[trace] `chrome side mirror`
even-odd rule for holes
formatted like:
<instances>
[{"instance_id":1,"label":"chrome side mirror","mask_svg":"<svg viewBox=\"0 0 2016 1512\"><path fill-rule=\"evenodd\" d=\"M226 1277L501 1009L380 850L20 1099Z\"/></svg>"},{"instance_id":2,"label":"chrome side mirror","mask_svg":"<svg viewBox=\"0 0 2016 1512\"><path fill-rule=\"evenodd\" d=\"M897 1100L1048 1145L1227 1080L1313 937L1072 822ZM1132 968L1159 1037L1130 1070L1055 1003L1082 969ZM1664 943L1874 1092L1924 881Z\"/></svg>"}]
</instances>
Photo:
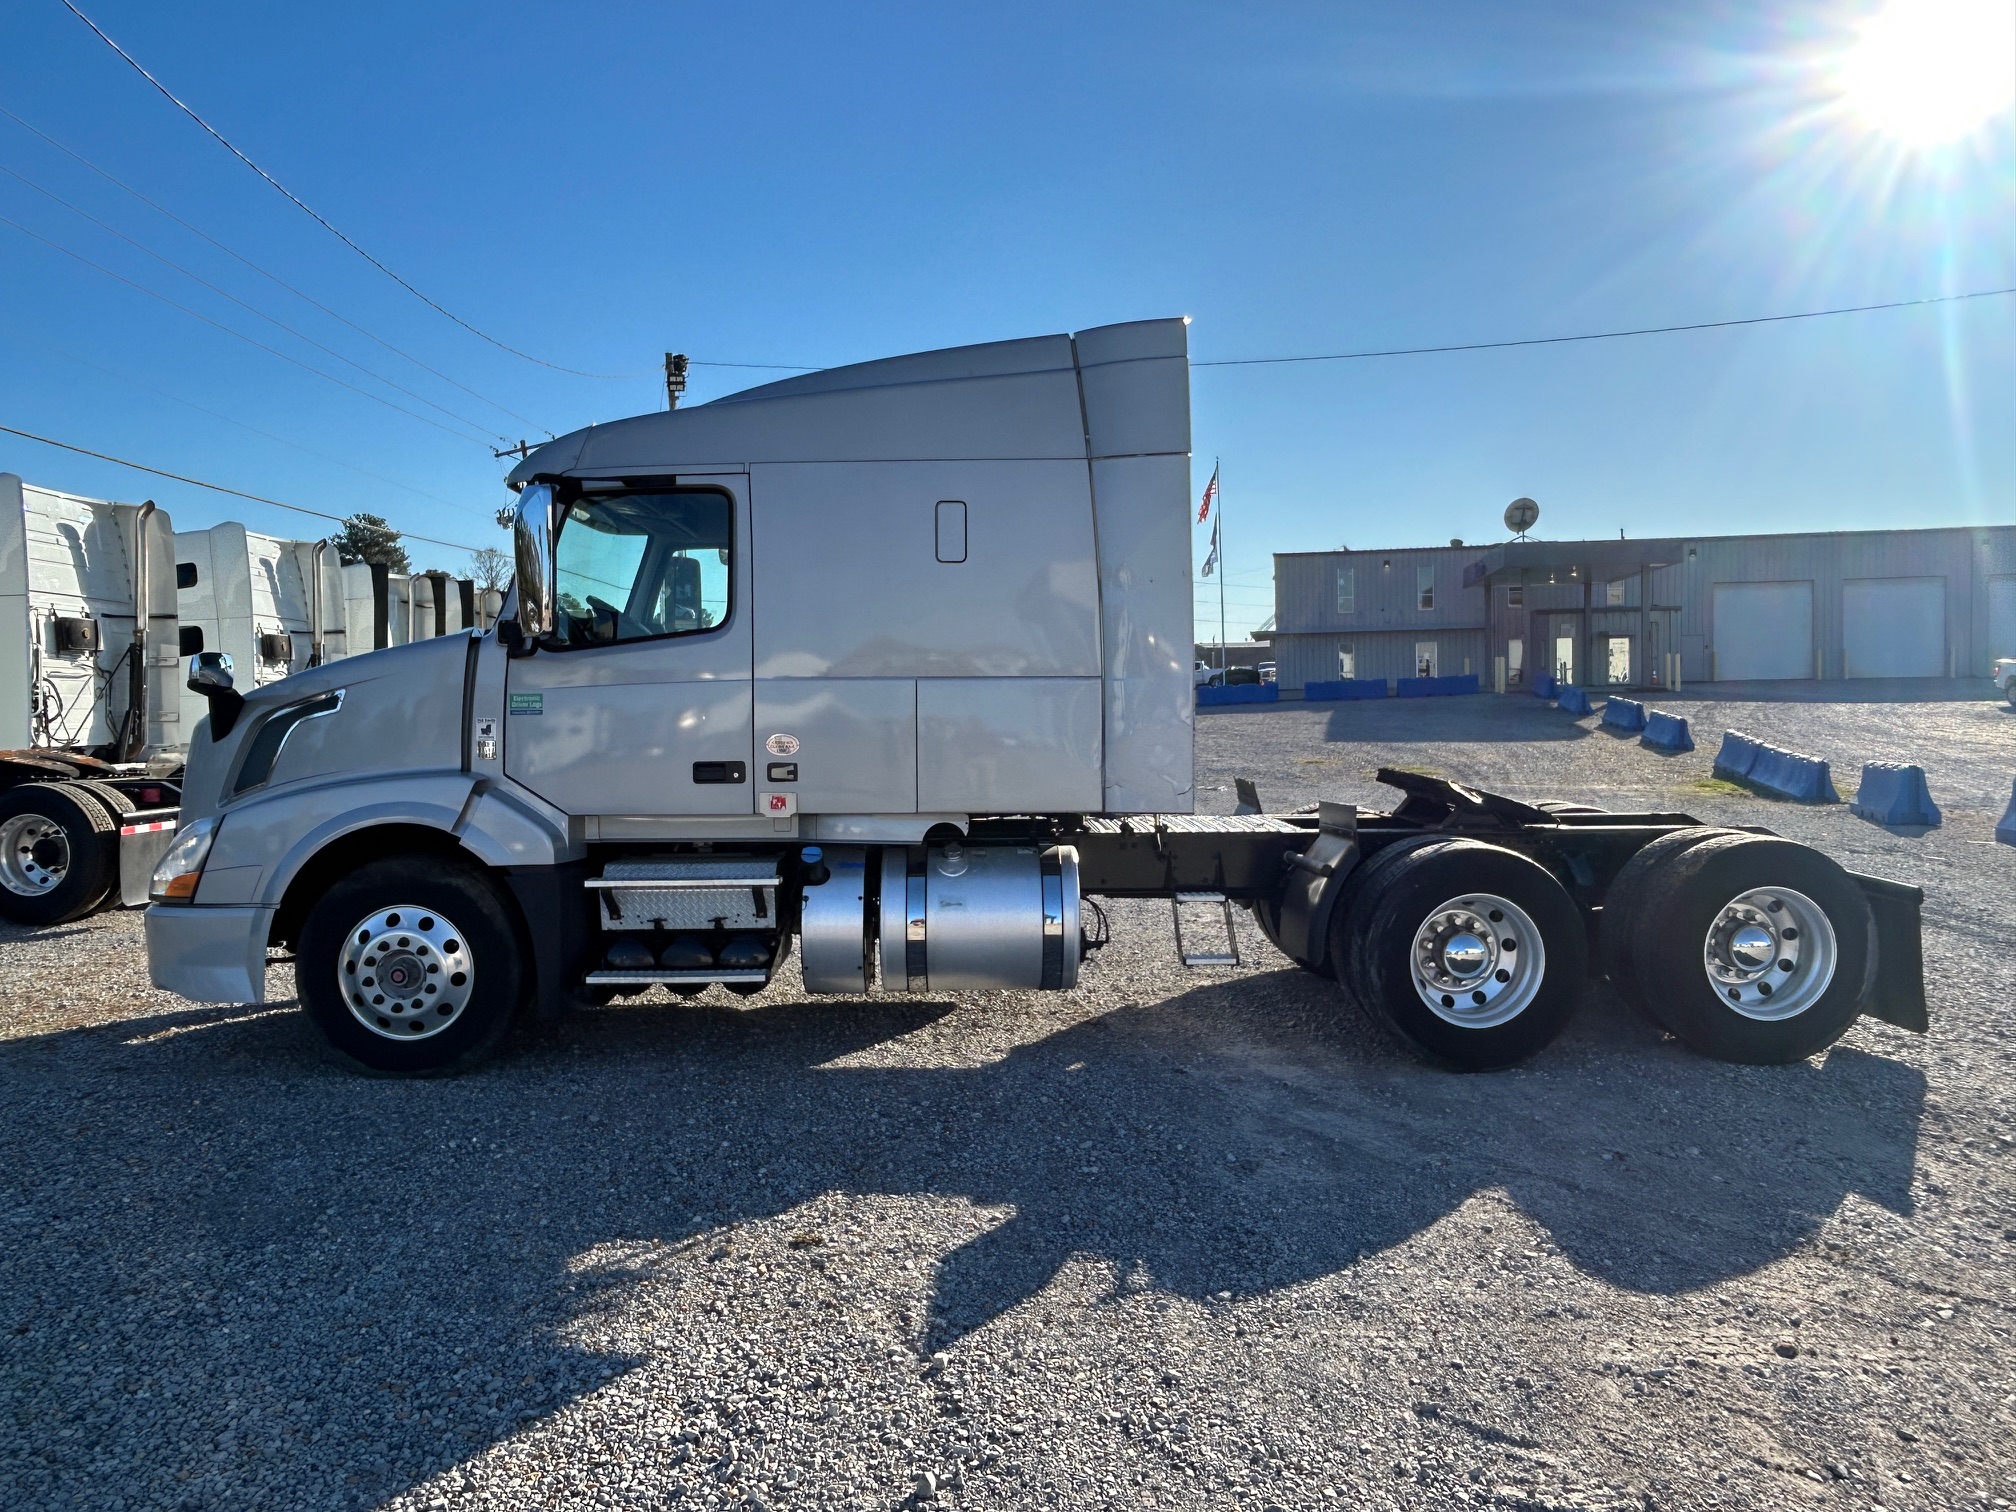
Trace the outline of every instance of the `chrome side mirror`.
<instances>
[{"instance_id":1,"label":"chrome side mirror","mask_svg":"<svg viewBox=\"0 0 2016 1512\"><path fill-rule=\"evenodd\" d=\"M516 655L530 654L542 639L553 632L556 622L553 570L554 493L550 485L539 483L527 485L520 495L513 523L515 558L515 613L509 621L500 622L500 636ZM508 634L502 630L506 622L514 627Z\"/></svg>"},{"instance_id":2,"label":"chrome side mirror","mask_svg":"<svg viewBox=\"0 0 2016 1512\"><path fill-rule=\"evenodd\" d=\"M192 660L187 685L190 690L204 696L208 703L210 732L213 742L225 738L234 726L245 703L243 696L236 692L232 672L232 659L226 652L206 651L197 654Z\"/></svg>"},{"instance_id":3,"label":"chrome side mirror","mask_svg":"<svg viewBox=\"0 0 2016 1512\"><path fill-rule=\"evenodd\" d=\"M196 654L192 659L187 685L190 690L206 696L214 692L234 690L233 663L228 653L217 651L204 651Z\"/></svg>"}]
</instances>

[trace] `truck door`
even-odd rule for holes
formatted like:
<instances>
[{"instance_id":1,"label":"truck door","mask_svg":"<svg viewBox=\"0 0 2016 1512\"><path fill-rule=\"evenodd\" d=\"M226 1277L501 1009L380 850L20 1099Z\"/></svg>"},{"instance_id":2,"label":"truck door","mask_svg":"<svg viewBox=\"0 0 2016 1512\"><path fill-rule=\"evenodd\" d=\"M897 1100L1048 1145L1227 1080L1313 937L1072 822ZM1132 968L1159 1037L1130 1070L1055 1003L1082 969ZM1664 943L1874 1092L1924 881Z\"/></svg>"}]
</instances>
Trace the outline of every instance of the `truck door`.
<instances>
[{"instance_id":1,"label":"truck door","mask_svg":"<svg viewBox=\"0 0 2016 1512\"><path fill-rule=\"evenodd\" d=\"M508 664L504 765L510 776L571 814L636 816L737 815L754 813L752 671L747 475L584 492L563 485L555 542L556 644Z\"/></svg>"}]
</instances>

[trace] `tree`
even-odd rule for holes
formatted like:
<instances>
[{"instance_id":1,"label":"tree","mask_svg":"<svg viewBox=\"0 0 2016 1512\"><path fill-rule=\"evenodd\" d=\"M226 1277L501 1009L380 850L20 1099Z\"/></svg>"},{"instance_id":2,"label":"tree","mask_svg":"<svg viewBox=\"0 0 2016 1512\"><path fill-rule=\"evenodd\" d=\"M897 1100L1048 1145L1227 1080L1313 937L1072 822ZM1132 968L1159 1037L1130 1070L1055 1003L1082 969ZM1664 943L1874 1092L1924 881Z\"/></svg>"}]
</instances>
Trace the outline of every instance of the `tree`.
<instances>
[{"instance_id":1,"label":"tree","mask_svg":"<svg viewBox=\"0 0 2016 1512\"><path fill-rule=\"evenodd\" d=\"M513 565L509 556L501 550L488 546L472 551L470 559L474 583L481 590L502 592L512 580Z\"/></svg>"},{"instance_id":2,"label":"tree","mask_svg":"<svg viewBox=\"0 0 2016 1512\"><path fill-rule=\"evenodd\" d=\"M344 564L361 562L385 565L392 572L407 574L411 571L410 558L400 542L400 534L381 517L370 513L360 512L346 518L340 531L331 538Z\"/></svg>"}]
</instances>

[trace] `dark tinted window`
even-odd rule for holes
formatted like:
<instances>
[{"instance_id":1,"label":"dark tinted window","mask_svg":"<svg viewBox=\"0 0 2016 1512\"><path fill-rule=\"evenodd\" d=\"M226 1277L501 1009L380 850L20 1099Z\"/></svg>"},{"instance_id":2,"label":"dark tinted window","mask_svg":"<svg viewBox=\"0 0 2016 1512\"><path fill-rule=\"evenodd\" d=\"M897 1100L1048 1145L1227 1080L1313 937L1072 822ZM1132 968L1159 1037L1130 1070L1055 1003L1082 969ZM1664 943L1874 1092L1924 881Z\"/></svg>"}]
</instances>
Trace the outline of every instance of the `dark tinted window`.
<instances>
[{"instance_id":1,"label":"dark tinted window","mask_svg":"<svg viewBox=\"0 0 2016 1512\"><path fill-rule=\"evenodd\" d=\"M187 589L197 586L199 577L197 565L192 562L181 562L176 564L176 577L178 589Z\"/></svg>"}]
</instances>

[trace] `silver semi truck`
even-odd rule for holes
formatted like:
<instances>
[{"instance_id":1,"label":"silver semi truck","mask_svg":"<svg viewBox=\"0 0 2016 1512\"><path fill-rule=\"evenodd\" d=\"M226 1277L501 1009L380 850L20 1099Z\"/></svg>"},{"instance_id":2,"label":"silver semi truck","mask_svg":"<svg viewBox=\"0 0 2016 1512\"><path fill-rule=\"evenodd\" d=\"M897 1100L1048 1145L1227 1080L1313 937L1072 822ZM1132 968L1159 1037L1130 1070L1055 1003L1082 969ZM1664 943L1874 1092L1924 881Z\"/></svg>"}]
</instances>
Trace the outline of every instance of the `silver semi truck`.
<instances>
[{"instance_id":1,"label":"silver semi truck","mask_svg":"<svg viewBox=\"0 0 2016 1512\"><path fill-rule=\"evenodd\" d=\"M301 1003L340 1053L375 1071L428 1074L467 1066L495 1047L512 1018L651 990L759 992L795 951L808 992L841 994L1071 988L1103 933L1098 897L1169 899L1187 963L1236 960L1235 904L1301 967L1331 978L1426 1056L1466 1069L1511 1064L1552 1040L1598 969L1671 1032L1709 1054L1756 1063L1798 1059L1828 1045L1862 1012L1923 1030L1917 890L1848 873L1820 853L1764 833L1705 827L1684 815L1530 804L1410 773L1381 774L1402 796L1390 813L1325 803L1312 812L1266 814L1248 784L1236 816L1195 817L1186 326L1167 319L894 358L792 378L704 404L587 428L533 451L515 472L517 586L495 629L379 650L243 692L207 658L191 674L210 711L190 750L179 833L155 873L146 924L153 981L197 1001L263 1002L271 951L291 951Z\"/></svg>"}]
</instances>

